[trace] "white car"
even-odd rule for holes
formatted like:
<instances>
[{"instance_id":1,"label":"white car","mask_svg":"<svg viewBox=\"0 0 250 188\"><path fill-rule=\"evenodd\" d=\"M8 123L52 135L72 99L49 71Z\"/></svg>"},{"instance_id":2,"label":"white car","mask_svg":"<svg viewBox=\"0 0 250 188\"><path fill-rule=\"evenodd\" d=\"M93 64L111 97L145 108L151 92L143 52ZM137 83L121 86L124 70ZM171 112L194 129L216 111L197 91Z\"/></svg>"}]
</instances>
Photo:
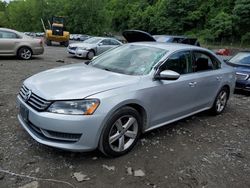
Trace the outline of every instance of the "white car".
<instances>
[{"instance_id":1,"label":"white car","mask_svg":"<svg viewBox=\"0 0 250 188\"><path fill-rule=\"evenodd\" d=\"M118 46L122 44L121 42L117 40L112 38L97 37L93 37L89 39L88 39L83 42L77 43L73 43L69 45L67 49L68 53L76 56L82 58L92 59L93 57L102 53L110 49Z\"/></svg>"}]
</instances>

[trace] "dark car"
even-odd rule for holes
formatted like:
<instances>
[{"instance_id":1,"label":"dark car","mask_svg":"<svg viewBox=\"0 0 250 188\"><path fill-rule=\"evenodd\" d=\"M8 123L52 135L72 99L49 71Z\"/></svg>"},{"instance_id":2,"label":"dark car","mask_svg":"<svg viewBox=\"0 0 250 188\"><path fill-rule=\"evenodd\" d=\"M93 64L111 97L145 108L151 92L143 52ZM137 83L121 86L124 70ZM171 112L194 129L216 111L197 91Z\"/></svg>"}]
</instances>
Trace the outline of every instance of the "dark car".
<instances>
[{"instance_id":1,"label":"dark car","mask_svg":"<svg viewBox=\"0 0 250 188\"><path fill-rule=\"evenodd\" d=\"M185 36L179 36L161 35L152 35L144 31L138 30L127 30L123 32L123 36L130 39L131 40L127 42L135 42L142 41L140 42L150 41L159 42L174 43L178 43L187 44L191 45L200 46L200 44L197 39L198 38L193 38Z\"/></svg>"},{"instance_id":2,"label":"dark car","mask_svg":"<svg viewBox=\"0 0 250 188\"><path fill-rule=\"evenodd\" d=\"M193 38L185 36L179 36L163 35L153 35L153 36L156 40L158 42L176 43L188 44L191 45L200 46L200 43L199 43L197 38Z\"/></svg>"},{"instance_id":3,"label":"dark car","mask_svg":"<svg viewBox=\"0 0 250 188\"><path fill-rule=\"evenodd\" d=\"M243 51L238 53L230 59L226 61L227 63L228 64L236 68L236 77L237 78L236 83L236 89L239 89L244 90L250 92L250 51Z\"/></svg>"}]
</instances>

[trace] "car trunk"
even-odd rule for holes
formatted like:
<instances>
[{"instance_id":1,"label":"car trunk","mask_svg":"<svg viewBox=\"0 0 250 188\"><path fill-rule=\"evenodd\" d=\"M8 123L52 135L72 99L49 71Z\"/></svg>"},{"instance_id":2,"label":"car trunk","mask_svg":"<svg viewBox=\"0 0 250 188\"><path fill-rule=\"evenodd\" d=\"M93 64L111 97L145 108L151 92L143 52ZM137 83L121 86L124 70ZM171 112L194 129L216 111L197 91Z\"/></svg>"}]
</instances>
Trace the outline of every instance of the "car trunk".
<instances>
[{"instance_id":1,"label":"car trunk","mask_svg":"<svg viewBox=\"0 0 250 188\"><path fill-rule=\"evenodd\" d=\"M127 40L127 42L131 43L132 42L144 42L148 41L155 42L157 41L153 38L153 36L146 32L138 30L127 30L122 33L123 37Z\"/></svg>"}]
</instances>

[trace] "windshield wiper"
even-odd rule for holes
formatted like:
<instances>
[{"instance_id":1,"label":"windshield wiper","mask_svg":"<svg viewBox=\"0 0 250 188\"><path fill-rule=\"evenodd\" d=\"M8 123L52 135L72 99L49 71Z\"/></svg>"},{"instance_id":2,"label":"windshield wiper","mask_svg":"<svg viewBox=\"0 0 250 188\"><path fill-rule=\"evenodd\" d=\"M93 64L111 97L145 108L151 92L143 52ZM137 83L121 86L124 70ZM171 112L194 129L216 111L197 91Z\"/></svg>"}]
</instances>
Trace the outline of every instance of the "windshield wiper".
<instances>
[{"instance_id":1,"label":"windshield wiper","mask_svg":"<svg viewBox=\"0 0 250 188\"><path fill-rule=\"evenodd\" d=\"M113 71L107 68L102 69L110 72L111 72Z\"/></svg>"}]
</instances>

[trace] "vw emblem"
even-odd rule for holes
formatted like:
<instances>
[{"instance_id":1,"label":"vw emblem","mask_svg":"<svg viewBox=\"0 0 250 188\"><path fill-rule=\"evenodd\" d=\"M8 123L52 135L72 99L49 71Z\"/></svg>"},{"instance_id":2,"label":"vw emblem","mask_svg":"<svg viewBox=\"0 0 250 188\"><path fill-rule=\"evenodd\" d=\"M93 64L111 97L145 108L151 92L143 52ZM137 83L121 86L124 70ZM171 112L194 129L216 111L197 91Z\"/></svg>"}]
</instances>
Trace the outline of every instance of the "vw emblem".
<instances>
[{"instance_id":1,"label":"vw emblem","mask_svg":"<svg viewBox=\"0 0 250 188\"><path fill-rule=\"evenodd\" d=\"M31 96L32 92L31 90L28 90L28 92L26 92L24 98L25 102L27 102Z\"/></svg>"}]
</instances>

